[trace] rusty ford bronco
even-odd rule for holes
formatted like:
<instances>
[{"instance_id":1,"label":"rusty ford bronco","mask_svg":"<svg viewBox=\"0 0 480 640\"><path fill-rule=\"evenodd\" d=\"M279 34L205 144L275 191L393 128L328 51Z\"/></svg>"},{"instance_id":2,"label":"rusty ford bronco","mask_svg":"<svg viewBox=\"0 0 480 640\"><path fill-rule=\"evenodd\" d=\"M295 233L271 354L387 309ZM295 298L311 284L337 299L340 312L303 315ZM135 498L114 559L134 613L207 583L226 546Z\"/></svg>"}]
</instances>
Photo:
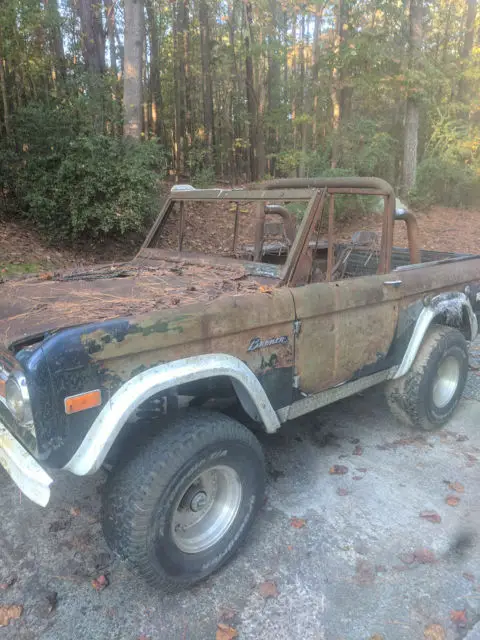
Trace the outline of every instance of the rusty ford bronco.
<instances>
[{"instance_id":1,"label":"rusty ford bronco","mask_svg":"<svg viewBox=\"0 0 480 640\"><path fill-rule=\"evenodd\" d=\"M467 343L476 337L480 310L480 257L422 251L418 246L415 216L397 208L394 192L388 183L374 177L271 181L245 190L197 190L186 185L173 187L136 258L129 262L6 280L0 283L0 464L28 497L43 507L50 501L51 474L61 481L61 469L76 475L91 474L104 467L108 476L104 489L103 528L109 545L152 584L171 590L192 584L212 573L231 557L245 538L264 496L264 461L255 429L274 434L285 422L382 383L393 413L411 427L429 430L442 426L454 412L462 394L468 370ZM342 199L363 196L384 203L382 234L359 230L350 238L335 237L335 207ZM406 224L409 249L393 248L393 224Z\"/></svg>"}]
</instances>

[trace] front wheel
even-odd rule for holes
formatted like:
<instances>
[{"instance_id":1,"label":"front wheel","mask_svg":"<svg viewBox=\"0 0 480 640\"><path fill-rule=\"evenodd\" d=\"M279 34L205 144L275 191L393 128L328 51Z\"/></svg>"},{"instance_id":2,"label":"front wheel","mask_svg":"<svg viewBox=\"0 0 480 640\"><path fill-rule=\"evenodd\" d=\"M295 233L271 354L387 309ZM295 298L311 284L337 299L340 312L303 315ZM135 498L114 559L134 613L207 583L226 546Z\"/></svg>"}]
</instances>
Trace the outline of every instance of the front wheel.
<instances>
[{"instance_id":1,"label":"front wheel","mask_svg":"<svg viewBox=\"0 0 480 640\"><path fill-rule=\"evenodd\" d=\"M107 482L104 500L104 532L108 543L151 584L169 591L190 586L210 575L233 555L244 539L262 502L264 493L264 465L262 449L256 438L241 424L219 413L199 411L190 411L172 422L167 429L156 435L122 466L114 470Z\"/></svg>"},{"instance_id":2,"label":"front wheel","mask_svg":"<svg viewBox=\"0 0 480 640\"><path fill-rule=\"evenodd\" d=\"M403 422L411 426L427 430L438 428L447 422L454 412L460 400L466 383L468 372L468 352L466 340L460 331L451 327L433 326L427 333L417 356L409 372L404 376L387 384L386 395L392 413Z\"/></svg>"}]
</instances>

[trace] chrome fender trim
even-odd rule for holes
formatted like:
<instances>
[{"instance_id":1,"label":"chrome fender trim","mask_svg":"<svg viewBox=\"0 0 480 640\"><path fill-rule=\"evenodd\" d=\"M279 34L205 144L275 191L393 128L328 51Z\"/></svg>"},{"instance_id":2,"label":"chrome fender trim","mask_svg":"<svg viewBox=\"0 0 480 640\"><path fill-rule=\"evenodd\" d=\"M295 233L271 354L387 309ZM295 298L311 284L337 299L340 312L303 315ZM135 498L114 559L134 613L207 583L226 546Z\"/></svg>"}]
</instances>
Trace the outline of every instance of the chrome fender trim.
<instances>
[{"instance_id":1,"label":"chrome fender trim","mask_svg":"<svg viewBox=\"0 0 480 640\"><path fill-rule=\"evenodd\" d=\"M397 379L403 376L409 371L420 348L426 333L435 317L441 314L446 314L449 326L455 326L455 323L461 324L463 320L463 311L466 309L470 327L470 334L471 340L474 340L478 333L478 322L469 299L464 293L458 292L453 292L449 293L443 293L434 297L421 312L417 321L411 338L401 363L392 379Z\"/></svg>"},{"instance_id":2,"label":"chrome fender trim","mask_svg":"<svg viewBox=\"0 0 480 640\"><path fill-rule=\"evenodd\" d=\"M238 358L225 354L213 354L192 357L156 366L135 376L123 385L111 398L103 408L92 425L78 449L64 468L77 475L86 475L97 471L104 461L117 436L132 413L144 402L153 395L182 384L216 376L226 376L232 379L237 395L246 409L263 423L267 432L275 432L280 426L279 419L259 381L250 369Z\"/></svg>"}]
</instances>

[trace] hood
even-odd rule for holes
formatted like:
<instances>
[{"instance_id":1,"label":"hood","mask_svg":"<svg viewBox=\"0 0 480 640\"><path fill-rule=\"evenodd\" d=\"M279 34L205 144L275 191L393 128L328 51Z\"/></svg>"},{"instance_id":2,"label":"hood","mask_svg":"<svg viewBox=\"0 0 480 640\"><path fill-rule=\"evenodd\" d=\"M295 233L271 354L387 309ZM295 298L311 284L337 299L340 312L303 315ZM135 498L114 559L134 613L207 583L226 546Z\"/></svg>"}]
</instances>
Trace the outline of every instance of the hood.
<instances>
[{"instance_id":1,"label":"hood","mask_svg":"<svg viewBox=\"0 0 480 640\"><path fill-rule=\"evenodd\" d=\"M49 273L17 279L7 280L0 284L0 344L8 347L36 342L49 333L58 329L116 318L140 315L161 309L176 308L189 304L208 302L224 295L233 295L257 291L262 279L250 277L241 262L224 265L200 264L179 260L173 261L164 260L147 263L114 264L58 273Z\"/></svg>"}]
</instances>

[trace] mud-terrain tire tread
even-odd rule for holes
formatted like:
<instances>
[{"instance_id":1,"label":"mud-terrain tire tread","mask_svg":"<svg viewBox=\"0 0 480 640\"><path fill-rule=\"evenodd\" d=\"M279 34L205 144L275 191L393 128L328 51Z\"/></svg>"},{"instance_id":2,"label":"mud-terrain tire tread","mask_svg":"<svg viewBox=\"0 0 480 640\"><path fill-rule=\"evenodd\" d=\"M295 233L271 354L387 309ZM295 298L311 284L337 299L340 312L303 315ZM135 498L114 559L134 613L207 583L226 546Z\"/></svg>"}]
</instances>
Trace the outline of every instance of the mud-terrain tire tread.
<instances>
[{"instance_id":1,"label":"mud-terrain tire tread","mask_svg":"<svg viewBox=\"0 0 480 640\"><path fill-rule=\"evenodd\" d=\"M433 430L441 427L448 421L456 409L464 388L468 371L468 354L467 343L462 333L455 328L438 325L434 325L428 330L410 371L400 379L391 381L386 385L386 398L391 412L399 421L408 426L425 430ZM455 395L447 406L447 410L441 417L433 421L429 418L429 412L425 402L429 402L428 385L429 377L435 374L437 365L443 353L450 349L455 347L463 352L465 356L460 380Z\"/></svg>"},{"instance_id":2,"label":"mud-terrain tire tread","mask_svg":"<svg viewBox=\"0 0 480 640\"><path fill-rule=\"evenodd\" d=\"M219 412L190 409L174 419L146 442L142 441L138 447L132 449L130 456L114 469L108 478L104 488L103 517L103 531L109 546L126 561L130 568L140 575L152 586L161 588L165 592L174 592L192 585L208 576L195 579L171 579L167 572L162 575L153 568L146 541L151 521L152 512L162 493L168 486L176 472L194 456L210 445L236 441L248 446L262 467L262 476L255 507L249 516L250 520L233 549L222 558L221 564L215 567L215 571L235 553L248 533L251 523L263 500L264 492L264 457L260 443L246 427Z\"/></svg>"}]
</instances>

